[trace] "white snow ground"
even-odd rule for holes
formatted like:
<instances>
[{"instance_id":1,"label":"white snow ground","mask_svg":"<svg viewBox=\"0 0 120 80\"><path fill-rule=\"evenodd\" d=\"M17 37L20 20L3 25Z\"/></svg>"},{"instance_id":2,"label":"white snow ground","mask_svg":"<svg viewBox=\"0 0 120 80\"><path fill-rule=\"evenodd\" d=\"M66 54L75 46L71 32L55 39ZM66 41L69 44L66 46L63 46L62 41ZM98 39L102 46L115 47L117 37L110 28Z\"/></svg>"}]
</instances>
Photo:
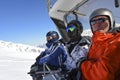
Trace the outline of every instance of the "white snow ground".
<instances>
[{"instance_id":1,"label":"white snow ground","mask_svg":"<svg viewBox=\"0 0 120 80\"><path fill-rule=\"evenodd\" d=\"M39 48L38 48L26 45L19 44L9 43L11 42L0 41L0 80L32 80L32 79L27 73L29 72L30 68L31 65L35 62L35 58L40 54L40 52L44 50L45 49Z\"/></svg>"}]
</instances>

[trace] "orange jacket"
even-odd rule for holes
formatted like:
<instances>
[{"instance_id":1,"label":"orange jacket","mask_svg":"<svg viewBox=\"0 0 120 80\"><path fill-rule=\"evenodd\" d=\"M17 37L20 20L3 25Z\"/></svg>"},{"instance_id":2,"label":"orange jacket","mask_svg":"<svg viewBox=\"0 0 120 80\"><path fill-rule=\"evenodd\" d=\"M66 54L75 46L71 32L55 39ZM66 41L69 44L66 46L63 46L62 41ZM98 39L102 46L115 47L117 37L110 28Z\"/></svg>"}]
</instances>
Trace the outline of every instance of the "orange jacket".
<instances>
[{"instance_id":1,"label":"orange jacket","mask_svg":"<svg viewBox=\"0 0 120 80\"><path fill-rule=\"evenodd\" d=\"M104 33L97 32L95 33L94 34L92 38L93 43L92 44L90 50L88 54L88 60L87 60L83 62L82 61L81 67L83 80L120 80L120 33L119 33L115 35L111 33L104 34Z\"/></svg>"}]
</instances>

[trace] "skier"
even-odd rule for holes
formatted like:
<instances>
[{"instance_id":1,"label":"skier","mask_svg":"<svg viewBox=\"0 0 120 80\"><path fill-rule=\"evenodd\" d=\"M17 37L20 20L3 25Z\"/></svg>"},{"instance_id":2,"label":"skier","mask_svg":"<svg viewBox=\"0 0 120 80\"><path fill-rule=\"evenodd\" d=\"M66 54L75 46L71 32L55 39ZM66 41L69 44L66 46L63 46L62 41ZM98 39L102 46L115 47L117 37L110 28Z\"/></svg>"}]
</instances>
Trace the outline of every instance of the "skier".
<instances>
[{"instance_id":1,"label":"skier","mask_svg":"<svg viewBox=\"0 0 120 80\"><path fill-rule=\"evenodd\" d=\"M82 76L80 80L120 80L120 48L120 28L115 28L115 22L114 17L111 11L105 8L99 8L92 12L92 14L90 16L90 23L91 29L93 33L92 40L92 44L89 51L87 58L80 62L78 67L82 72Z\"/></svg>"},{"instance_id":2,"label":"skier","mask_svg":"<svg viewBox=\"0 0 120 80\"><path fill-rule=\"evenodd\" d=\"M37 71L43 71L43 67L45 63L51 70L56 70L61 67L62 63L64 63L64 61L65 61L67 56L65 51L64 48L63 44L60 42L59 41L59 36L57 32L55 31L50 31L46 34L47 44L46 42L47 49L45 49L45 51L40 54L36 59L36 60L35 64L31 66L31 72L30 70L31 74L32 78L33 76L33 80L37 77L37 79L35 80L42 80L42 75L38 74L40 75L37 75L33 74Z\"/></svg>"},{"instance_id":3,"label":"skier","mask_svg":"<svg viewBox=\"0 0 120 80\"><path fill-rule=\"evenodd\" d=\"M77 66L76 64L79 62L79 59L84 58L88 57L87 56L87 55L91 41L90 42L90 37L88 36L81 36L81 35L83 31L83 27L81 23L82 22L80 22L76 20L71 20L73 21L69 22L66 28L67 33L70 39L70 41L66 44L68 55L67 54L67 59L64 64L65 64L68 71L69 71L68 75L67 80L76 80L77 78L76 79L77 73L76 65Z\"/></svg>"}]
</instances>

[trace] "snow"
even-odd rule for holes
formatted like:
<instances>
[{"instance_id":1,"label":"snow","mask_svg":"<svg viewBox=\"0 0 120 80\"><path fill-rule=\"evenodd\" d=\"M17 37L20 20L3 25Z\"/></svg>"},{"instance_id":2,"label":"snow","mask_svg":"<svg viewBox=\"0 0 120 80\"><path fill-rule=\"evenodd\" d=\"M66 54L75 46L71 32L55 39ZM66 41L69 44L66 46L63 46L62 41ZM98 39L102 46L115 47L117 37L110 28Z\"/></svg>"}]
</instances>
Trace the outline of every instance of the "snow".
<instances>
[{"instance_id":1,"label":"snow","mask_svg":"<svg viewBox=\"0 0 120 80\"><path fill-rule=\"evenodd\" d=\"M32 80L31 76L27 74L29 72L30 68L31 65L35 62L35 58L45 49L43 48L39 48L27 45L19 44L12 43L10 42L0 41L0 70L1 68L0 73L0 80Z\"/></svg>"},{"instance_id":2,"label":"snow","mask_svg":"<svg viewBox=\"0 0 120 80\"><path fill-rule=\"evenodd\" d=\"M82 35L83 36L92 36L93 35L90 29L85 29L87 30L83 30Z\"/></svg>"}]
</instances>

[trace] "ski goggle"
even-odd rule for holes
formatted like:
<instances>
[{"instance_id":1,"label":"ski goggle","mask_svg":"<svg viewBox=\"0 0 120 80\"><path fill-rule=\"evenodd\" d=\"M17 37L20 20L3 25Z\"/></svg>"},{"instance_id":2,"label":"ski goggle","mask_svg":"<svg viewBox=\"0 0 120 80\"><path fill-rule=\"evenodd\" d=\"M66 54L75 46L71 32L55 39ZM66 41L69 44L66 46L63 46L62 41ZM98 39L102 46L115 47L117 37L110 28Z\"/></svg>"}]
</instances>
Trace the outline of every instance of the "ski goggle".
<instances>
[{"instance_id":1,"label":"ski goggle","mask_svg":"<svg viewBox=\"0 0 120 80\"><path fill-rule=\"evenodd\" d=\"M69 32L69 31L72 32L76 29L76 26L72 25L73 26L67 26L66 31Z\"/></svg>"},{"instance_id":2,"label":"ski goggle","mask_svg":"<svg viewBox=\"0 0 120 80\"><path fill-rule=\"evenodd\" d=\"M98 23L102 23L106 21L107 20L109 19L107 18L100 18L92 20L90 22L91 25L95 25L98 21Z\"/></svg>"},{"instance_id":3,"label":"ski goggle","mask_svg":"<svg viewBox=\"0 0 120 80\"><path fill-rule=\"evenodd\" d=\"M52 36L48 36L46 37L47 41L49 41L53 39Z\"/></svg>"}]
</instances>

